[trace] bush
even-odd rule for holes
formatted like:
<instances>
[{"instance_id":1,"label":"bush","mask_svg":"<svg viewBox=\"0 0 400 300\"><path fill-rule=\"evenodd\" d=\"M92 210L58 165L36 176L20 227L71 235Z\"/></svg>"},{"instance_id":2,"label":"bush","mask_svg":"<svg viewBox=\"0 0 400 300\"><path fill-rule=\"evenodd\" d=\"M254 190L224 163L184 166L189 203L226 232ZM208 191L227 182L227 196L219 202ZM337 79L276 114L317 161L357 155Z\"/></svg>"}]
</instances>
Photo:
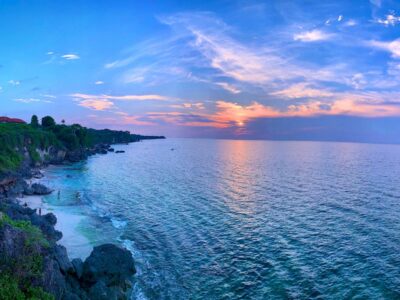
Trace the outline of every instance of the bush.
<instances>
[{"instance_id":1,"label":"bush","mask_svg":"<svg viewBox=\"0 0 400 300\"><path fill-rule=\"evenodd\" d=\"M55 121L52 117L48 116L46 116L42 118L42 122L41 123L43 128L50 128L56 125Z\"/></svg>"}]
</instances>

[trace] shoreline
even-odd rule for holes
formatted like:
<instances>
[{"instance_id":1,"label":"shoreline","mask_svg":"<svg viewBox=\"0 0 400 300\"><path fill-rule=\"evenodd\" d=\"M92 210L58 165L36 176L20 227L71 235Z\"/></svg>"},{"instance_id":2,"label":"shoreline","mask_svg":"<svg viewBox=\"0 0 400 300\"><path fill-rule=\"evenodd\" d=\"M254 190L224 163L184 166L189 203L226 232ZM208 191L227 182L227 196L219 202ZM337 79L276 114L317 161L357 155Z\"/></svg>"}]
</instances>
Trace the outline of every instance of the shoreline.
<instances>
[{"instance_id":1,"label":"shoreline","mask_svg":"<svg viewBox=\"0 0 400 300\"><path fill-rule=\"evenodd\" d=\"M2 179L2 192L0 196L1 207L0 222L12 222L0 227L0 252L11 261L22 262L26 260L20 250L16 251L15 248L21 247L19 240L18 227L16 232L9 233L5 232L15 224L13 220L26 220L41 231L47 241L45 244L38 244L35 248L43 263L41 279L36 279L31 282L43 291L51 294L56 299L64 300L117 299L130 299L136 288L134 284L136 270L133 255L130 250L123 246L112 243L103 243L97 246L92 245L89 240L77 228L86 216L66 212L74 207L64 206L65 211L60 207L50 205L43 200L44 196L55 192L48 193L48 183L42 181L52 182L50 178L46 178L46 168L54 166L66 166L85 161L94 154L110 154L98 152L88 152L78 161L70 161L66 159L56 164L43 162L41 166L21 168L19 171L11 173ZM45 192L39 192L32 187L38 183ZM0 275L5 266L13 271L13 267L7 267L7 262L0 266ZM78 255L70 250L73 248L81 248ZM13 246L12 250L7 252L7 247ZM12 221L4 219L4 215ZM11 239L5 240L5 235ZM30 236L23 236L25 240Z\"/></svg>"},{"instance_id":2,"label":"shoreline","mask_svg":"<svg viewBox=\"0 0 400 300\"><path fill-rule=\"evenodd\" d=\"M70 211L72 207L55 206L45 202L42 195L29 195L22 198L16 198L20 205L26 205L30 208L36 210L38 213L41 208L41 216L50 213L55 215L57 219L57 223L55 224L54 228L62 233L62 238L56 243L63 246L67 249L69 259L79 258L83 260L89 256L94 247L86 236L78 229L80 222L86 219L86 216L77 214ZM39 179L37 183L41 183Z\"/></svg>"}]
</instances>

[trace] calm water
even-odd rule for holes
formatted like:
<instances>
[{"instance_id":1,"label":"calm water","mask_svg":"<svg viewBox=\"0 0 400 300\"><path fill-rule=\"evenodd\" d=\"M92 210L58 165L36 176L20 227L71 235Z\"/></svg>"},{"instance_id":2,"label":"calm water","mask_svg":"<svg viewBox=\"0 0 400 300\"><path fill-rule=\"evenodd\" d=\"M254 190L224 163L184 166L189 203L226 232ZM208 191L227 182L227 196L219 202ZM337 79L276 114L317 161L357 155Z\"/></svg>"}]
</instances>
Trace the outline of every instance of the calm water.
<instances>
[{"instance_id":1,"label":"calm water","mask_svg":"<svg viewBox=\"0 0 400 300\"><path fill-rule=\"evenodd\" d=\"M48 175L51 185L60 191L60 199L54 194L45 199L57 213L86 216L73 224L89 242L66 240L72 256L86 256L87 246L111 241L123 244L133 252L139 270L132 298L139 299L400 299L400 146L336 143L199 140L181 139L169 139L116 146L127 153L91 157L87 163L67 167L49 168Z\"/></svg>"}]
</instances>

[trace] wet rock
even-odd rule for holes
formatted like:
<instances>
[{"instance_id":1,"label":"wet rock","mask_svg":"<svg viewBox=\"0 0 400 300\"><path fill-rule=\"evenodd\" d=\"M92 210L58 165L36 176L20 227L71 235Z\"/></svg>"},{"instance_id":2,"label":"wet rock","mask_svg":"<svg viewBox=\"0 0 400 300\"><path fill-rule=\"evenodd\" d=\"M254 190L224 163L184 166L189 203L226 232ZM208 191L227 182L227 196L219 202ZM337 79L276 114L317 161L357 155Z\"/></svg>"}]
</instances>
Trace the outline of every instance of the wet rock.
<instances>
[{"instance_id":1,"label":"wet rock","mask_svg":"<svg viewBox=\"0 0 400 300\"><path fill-rule=\"evenodd\" d=\"M125 153L125 151L123 150L118 150L114 153Z\"/></svg>"},{"instance_id":2,"label":"wet rock","mask_svg":"<svg viewBox=\"0 0 400 300\"><path fill-rule=\"evenodd\" d=\"M32 189L34 194L37 195L46 195L51 193L52 191L51 189L42 184L38 183L35 183L31 185L31 189Z\"/></svg>"}]
</instances>

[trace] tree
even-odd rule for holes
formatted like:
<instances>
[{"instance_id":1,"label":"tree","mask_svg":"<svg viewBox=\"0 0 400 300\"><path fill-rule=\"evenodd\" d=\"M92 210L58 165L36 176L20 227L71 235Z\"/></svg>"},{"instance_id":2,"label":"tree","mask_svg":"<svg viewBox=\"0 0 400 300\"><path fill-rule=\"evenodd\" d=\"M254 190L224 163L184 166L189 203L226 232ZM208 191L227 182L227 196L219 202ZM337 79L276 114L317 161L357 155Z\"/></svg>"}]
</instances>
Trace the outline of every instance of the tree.
<instances>
[{"instance_id":1,"label":"tree","mask_svg":"<svg viewBox=\"0 0 400 300\"><path fill-rule=\"evenodd\" d=\"M39 124L38 117L35 115L34 114L31 118L31 123L30 123L32 127L37 128L39 127Z\"/></svg>"},{"instance_id":2,"label":"tree","mask_svg":"<svg viewBox=\"0 0 400 300\"><path fill-rule=\"evenodd\" d=\"M46 116L42 118L42 122L41 123L43 128L50 128L55 126L56 124L53 118L49 116Z\"/></svg>"}]
</instances>

